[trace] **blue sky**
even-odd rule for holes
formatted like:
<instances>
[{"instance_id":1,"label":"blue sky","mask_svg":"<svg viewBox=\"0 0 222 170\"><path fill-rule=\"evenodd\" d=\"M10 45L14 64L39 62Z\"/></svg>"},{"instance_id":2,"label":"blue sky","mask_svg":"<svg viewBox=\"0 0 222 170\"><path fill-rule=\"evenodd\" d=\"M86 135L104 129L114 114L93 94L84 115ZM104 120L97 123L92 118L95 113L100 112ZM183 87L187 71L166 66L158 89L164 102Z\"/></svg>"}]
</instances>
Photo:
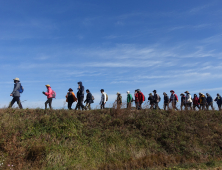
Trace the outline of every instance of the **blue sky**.
<instances>
[{"instance_id":1,"label":"blue sky","mask_svg":"<svg viewBox=\"0 0 222 170\"><path fill-rule=\"evenodd\" d=\"M107 1L97 0L93 1L85 0L79 1L69 0L65 1L59 0L25 0L21 1L13 0L2 1L0 3L0 74L1 80L0 107L6 106L11 100L10 94L13 87L13 78L19 77L25 90L21 98L25 107L43 107L46 97L41 93L45 88L44 84L50 84L57 93L57 99L53 101L53 107L58 108L64 107L65 95L70 87L77 91L77 82L82 81L86 89L90 89L96 99L94 107L98 106L100 99L100 89L104 88L109 96L108 106L112 104L116 97L116 92L121 92L125 101L127 89L132 92L139 87L146 96L155 89L163 98L162 93L173 89L178 94L187 90L192 94L200 92L209 93L215 98L217 92L221 93L222 50L221 46L222 36L222 0L189 0L185 1L171 0L140 0L136 1L128 0L116 1L118 0Z\"/></svg>"}]
</instances>

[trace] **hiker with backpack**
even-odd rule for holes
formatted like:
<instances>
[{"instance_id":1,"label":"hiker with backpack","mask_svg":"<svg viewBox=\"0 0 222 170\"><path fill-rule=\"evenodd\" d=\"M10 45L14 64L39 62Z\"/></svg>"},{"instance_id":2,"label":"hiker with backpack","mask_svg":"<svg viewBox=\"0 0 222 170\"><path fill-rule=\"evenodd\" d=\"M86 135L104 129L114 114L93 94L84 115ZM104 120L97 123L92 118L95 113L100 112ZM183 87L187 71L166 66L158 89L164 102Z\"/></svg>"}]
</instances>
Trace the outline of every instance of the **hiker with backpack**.
<instances>
[{"instance_id":1,"label":"hiker with backpack","mask_svg":"<svg viewBox=\"0 0 222 170\"><path fill-rule=\"evenodd\" d=\"M163 91L164 99L164 110L166 110L166 106L168 111L169 109L169 100L170 102L168 95L164 92Z\"/></svg>"},{"instance_id":2,"label":"hiker with backpack","mask_svg":"<svg viewBox=\"0 0 222 170\"><path fill-rule=\"evenodd\" d=\"M210 94L208 93L206 93L207 98L206 99L206 108L208 111L210 106L212 110L214 110L213 105L213 100Z\"/></svg>"},{"instance_id":3,"label":"hiker with backpack","mask_svg":"<svg viewBox=\"0 0 222 170\"><path fill-rule=\"evenodd\" d=\"M190 108L192 111L191 103L192 105L192 98L190 93L188 92L190 91L185 91L184 93L186 94L185 99L185 107L186 109Z\"/></svg>"},{"instance_id":4,"label":"hiker with backpack","mask_svg":"<svg viewBox=\"0 0 222 170\"><path fill-rule=\"evenodd\" d=\"M154 102L154 109L160 109L158 105L158 103L159 103L161 99L159 95L158 95L156 90L153 90L154 96L153 94Z\"/></svg>"},{"instance_id":5,"label":"hiker with backpack","mask_svg":"<svg viewBox=\"0 0 222 170\"><path fill-rule=\"evenodd\" d=\"M20 109L23 109L20 99L20 93L22 93L24 89L23 88L20 82L19 78L12 79L14 80L14 87L12 93L9 95L13 97L12 101L10 103L8 108L11 108L16 101Z\"/></svg>"},{"instance_id":6,"label":"hiker with backpack","mask_svg":"<svg viewBox=\"0 0 222 170\"><path fill-rule=\"evenodd\" d=\"M127 108L130 109L131 109L131 102L133 102L133 99L131 93L130 95L130 91L127 91Z\"/></svg>"},{"instance_id":7,"label":"hiker with backpack","mask_svg":"<svg viewBox=\"0 0 222 170\"><path fill-rule=\"evenodd\" d=\"M117 109L120 109L122 105L122 97L120 93L118 91L116 95L117 95L116 104L117 102Z\"/></svg>"},{"instance_id":8,"label":"hiker with backpack","mask_svg":"<svg viewBox=\"0 0 222 170\"><path fill-rule=\"evenodd\" d=\"M217 102L218 108L220 111L221 109L222 99L219 93L217 93L217 97L213 100Z\"/></svg>"},{"instance_id":9,"label":"hiker with backpack","mask_svg":"<svg viewBox=\"0 0 222 170\"><path fill-rule=\"evenodd\" d=\"M148 102L149 100L150 109L153 109L154 103L154 98L152 94L153 93L149 93Z\"/></svg>"},{"instance_id":10,"label":"hiker with backpack","mask_svg":"<svg viewBox=\"0 0 222 170\"><path fill-rule=\"evenodd\" d=\"M199 93L199 98L200 108L201 110L205 110L206 108L205 109L206 105L206 98L204 94L203 93Z\"/></svg>"},{"instance_id":11,"label":"hiker with backpack","mask_svg":"<svg viewBox=\"0 0 222 170\"><path fill-rule=\"evenodd\" d=\"M73 103L78 101L77 100L77 99L73 91L73 89L69 88L68 91L69 91L66 96L66 102L68 102L68 109L71 110L73 109L71 108Z\"/></svg>"},{"instance_id":12,"label":"hiker with backpack","mask_svg":"<svg viewBox=\"0 0 222 170\"><path fill-rule=\"evenodd\" d=\"M172 90L170 91L171 95L170 97L170 101L172 104L172 108L176 110L178 110L177 106L176 105L178 101L178 96L176 95L174 90Z\"/></svg>"},{"instance_id":13,"label":"hiker with backpack","mask_svg":"<svg viewBox=\"0 0 222 170\"><path fill-rule=\"evenodd\" d=\"M94 98L88 88L86 91L87 95L86 98L87 99L83 102L86 103L85 108L86 111L87 109L91 110L91 104L95 102L94 101L93 102Z\"/></svg>"},{"instance_id":14,"label":"hiker with backpack","mask_svg":"<svg viewBox=\"0 0 222 170\"><path fill-rule=\"evenodd\" d=\"M196 110L196 106L199 110L200 108L199 103L199 99L197 95L195 94L194 93L193 104L193 110Z\"/></svg>"},{"instance_id":15,"label":"hiker with backpack","mask_svg":"<svg viewBox=\"0 0 222 170\"><path fill-rule=\"evenodd\" d=\"M185 97L184 93L182 93L180 94L181 98L181 106L180 107L182 112L183 109L183 105L186 110L186 95Z\"/></svg>"},{"instance_id":16,"label":"hiker with backpack","mask_svg":"<svg viewBox=\"0 0 222 170\"><path fill-rule=\"evenodd\" d=\"M104 89L102 89L100 90L101 94L101 98L100 105L101 109L105 109L105 105L108 100L108 96L104 91Z\"/></svg>"},{"instance_id":17,"label":"hiker with backpack","mask_svg":"<svg viewBox=\"0 0 222 170\"><path fill-rule=\"evenodd\" d=\"M77 91L78 89L77 96L78 102L77 102L75 110L77 110L77 107L79 110L81 106L82 110L84 110L85 106L83 105L84 95L84 86L83 86L81 81L77 83L78 85Z\"/></svg>"},{"instance_id":18,"label":"hiker with backpack","mask_svg":"<svg viewBox=\"0 0 222 170\"><path fill-rule=\"evenodd\" d=\"M46 85L45 85L47 89L47 92L42 92L43 94L47 96L47 101L45 103L45 111L47 108L47 104L49 104L49 108L52 109L52 99L55 98L55 92L52 90L50 85L48 84Z\"/></svg>"},{"instance_id":19,"label":"hiker with backpack","mask_svg":"<svg viewBox=\"0 0 222 170\"><path fill-rule=\"evenodd\" d=\"M142 109L142 105L145 100L145 98L143 94L140 89L137 89L138 97L138 110L141 110Z\"/></svg>"}]
</instances>

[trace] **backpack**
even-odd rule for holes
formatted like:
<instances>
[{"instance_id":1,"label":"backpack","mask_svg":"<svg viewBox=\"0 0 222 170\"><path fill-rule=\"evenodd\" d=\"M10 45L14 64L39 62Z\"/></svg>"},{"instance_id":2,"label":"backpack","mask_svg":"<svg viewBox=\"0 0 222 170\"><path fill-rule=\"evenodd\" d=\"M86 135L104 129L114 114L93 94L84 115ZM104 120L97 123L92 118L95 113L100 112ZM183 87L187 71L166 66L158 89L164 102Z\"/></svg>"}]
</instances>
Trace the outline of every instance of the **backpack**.
<instances>
[{"instance_id":1,"label":"backpack","mask_svg":"<svg viewBox=\"0 0 222 170\"><path fill-rule=\"evenodd\" d=\"M22 85L20 85L20 89L19 90L18 89L19 93L23 93L24 91L24 89Z\"/></svg>"},{"instance_id":2,"label":"backpack","mask_svg":"<svg viewBox=\"0 0 222 170\"><path fill-rule=\"evenodd\" d=\"M106 93L106 101L108 101L108 95Z\"/></svg>"},{"instance_id":3,"label":"backpack","mask_svg":"<svg viewBox=\"0 0 222 170\"><path fill-rule=\"evenodd\" d=\"M92 96L92 100L95 100L94 96Z\"/></svg>"},{"instance_id":4,"label":"backpack","mask_svg":"<svg viewBox=\"0 0 222 170\"><path fill-rule=\"evenodd\" d=\"M56 98L56 92L52 90L52 98Z\"/></svg>"}]
</instances>

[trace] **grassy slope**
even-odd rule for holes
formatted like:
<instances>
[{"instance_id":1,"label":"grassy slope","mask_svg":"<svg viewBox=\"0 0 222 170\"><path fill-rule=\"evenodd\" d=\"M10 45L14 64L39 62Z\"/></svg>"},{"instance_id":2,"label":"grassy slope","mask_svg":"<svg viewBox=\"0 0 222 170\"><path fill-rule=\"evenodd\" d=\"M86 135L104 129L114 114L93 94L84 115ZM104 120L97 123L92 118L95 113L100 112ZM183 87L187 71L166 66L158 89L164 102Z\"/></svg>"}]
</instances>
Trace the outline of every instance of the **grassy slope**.
<instances>
[{"instance_id":1,"label":"grassy slope","mask_svg":"<svg viewBox=\"0 0 222 170\"><path fill-rule=\"evenodd\" d=\"M0 158L0 162L4 159L4 166L13 164L14 169L82 169L147 169L157 167L163 168L178 165L189 165L206 162L211 166L213 162L221 159L222 155L222 113L218 111L194 112L190 111L186 112L160 111L159 112L147 110L130 112L126 110L104 110L106 111L97 110L81 112L77 112L64 110L54 110L45 112L40 109L33 110L29 109L24 110L0 109L0 154L4 155Z\"/></svg>"}]
</instances>

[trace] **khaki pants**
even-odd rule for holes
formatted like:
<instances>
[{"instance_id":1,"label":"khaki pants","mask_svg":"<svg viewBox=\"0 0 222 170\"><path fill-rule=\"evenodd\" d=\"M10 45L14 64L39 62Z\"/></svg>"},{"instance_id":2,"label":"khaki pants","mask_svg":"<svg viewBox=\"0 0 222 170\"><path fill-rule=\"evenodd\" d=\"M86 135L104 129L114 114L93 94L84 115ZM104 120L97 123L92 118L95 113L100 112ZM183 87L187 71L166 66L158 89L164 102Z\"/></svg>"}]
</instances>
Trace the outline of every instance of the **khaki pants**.
<instances>
[{"instance_id":1,"label":"khaki pants","mask_svg":"<svg viewBox=\"0 0 222 170\"><path fill-rule=\"evenodd\" d=\"M86 103L85 108L85 110L89 109L90 111L91 109L90 103Z\"/></svg>"}]
</instances>

